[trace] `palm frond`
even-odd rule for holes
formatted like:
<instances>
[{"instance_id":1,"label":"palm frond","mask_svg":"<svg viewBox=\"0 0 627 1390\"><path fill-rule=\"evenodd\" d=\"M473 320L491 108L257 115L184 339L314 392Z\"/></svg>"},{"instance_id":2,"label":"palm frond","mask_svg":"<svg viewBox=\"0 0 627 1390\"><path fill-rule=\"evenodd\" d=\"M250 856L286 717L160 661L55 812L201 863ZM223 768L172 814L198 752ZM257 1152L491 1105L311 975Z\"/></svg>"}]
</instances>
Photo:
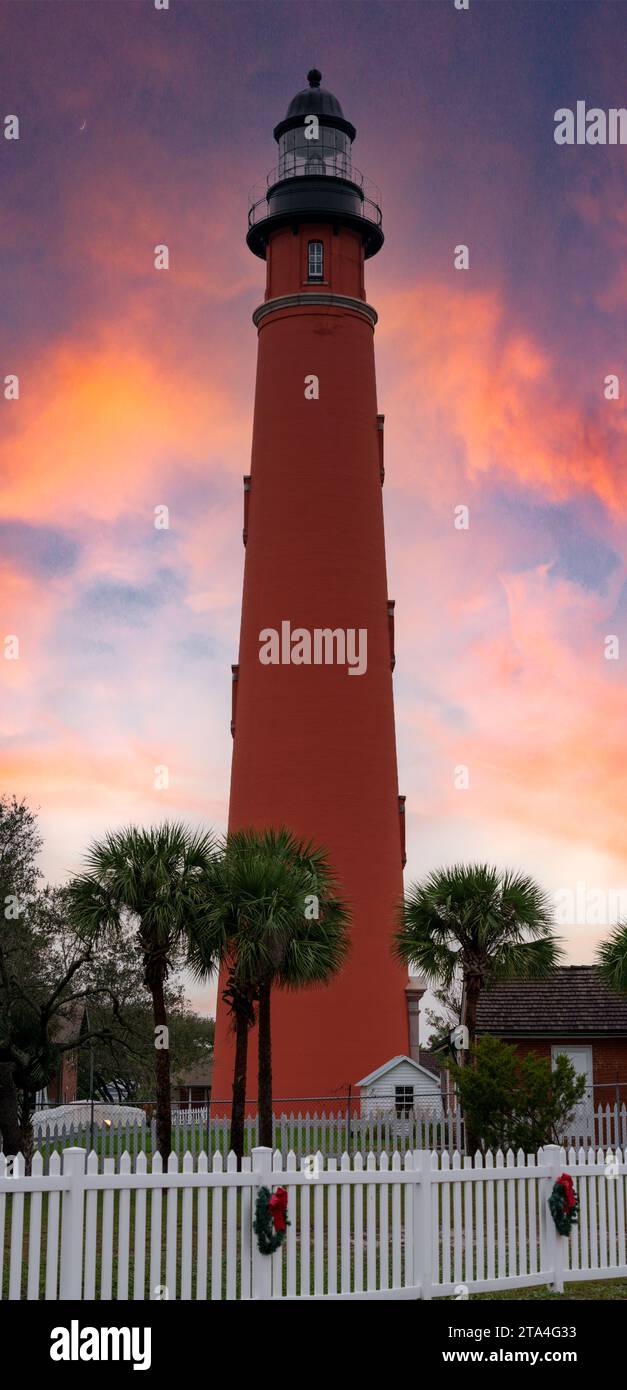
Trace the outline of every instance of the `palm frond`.
<instances>
[{"instance_id":1,"label":"palm frond","mask_svg":"<svg viewBox=\"0 0 627 1390\"><path fill-rule=\"evenodd\" d=\"M502 870L486 864L456 864L432 872L422 881L411 886L402 905L393 941L393 952L405 965L424 974L428 982L449 987L459 969L465 977L475 975L484 981L492 978L535 978L548 976L560 961L561 949L553 933L553 921L549 899L529 876L514 870Z\"/></svg>"},{"instance_id":2,"label":"palm frond","mask_svg":"<svg viewBox=\"0 0 627 1390\"><path fill-rule=\"evenodd\" d=\"M269 979L281 987L294 988L321 981L340 969L348 949L349 910L340 898L326 851L310 842L300 841L285 826L260 830L249 828L230 833L213 862L208 879L208 891L195 923L189 958L190 968L198 979L207 978L221 962L228 960L235 982L242 987ZM307 903L315 897L318 907L318 918L306 916Z\"/></svg>"},{"instance_id":3,"label":"palm frond","mask_svg":"<svg viewBox=\"0 0 627 1390\"><path fill-rule=\"evenodd\" d=\"M216 852L214 839L210 833L191 830L180 822L165 822L147 829L131 826L105 835L103 839L90 845L86 855L84 871L75 877L69 888L69 904L75 922L92 935L115 929L124 913L135 916L141 924L142 938L158 944L174 943L182 938L199 910L206 894L207 877Z\"/></svg>"},{"instance_id":4,"label":"palm frond","mask_svg":"<svg viewBox=\"0 0 627 1390\"><path fill-rule=\"evenodd\" d=\"M608 940L600 944L597 954L597 964L606 983L610 988L622 993L627 993L627 921L619 920L615 925Z\"/></svg>"}]
</instances>

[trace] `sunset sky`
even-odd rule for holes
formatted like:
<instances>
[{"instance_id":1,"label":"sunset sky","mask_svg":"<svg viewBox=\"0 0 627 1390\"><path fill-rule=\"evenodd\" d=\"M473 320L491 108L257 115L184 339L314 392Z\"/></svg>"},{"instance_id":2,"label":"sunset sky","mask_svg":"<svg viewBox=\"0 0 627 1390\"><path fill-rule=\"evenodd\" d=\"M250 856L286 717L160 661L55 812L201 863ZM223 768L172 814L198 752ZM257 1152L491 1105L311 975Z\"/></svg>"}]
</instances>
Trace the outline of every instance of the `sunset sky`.
<instances>
[{"instance_id":1,"label":"sunset sky","mask_svg":"<svg viewBox=\"0 0 627 1390\"><path fill-rule=\"evenodd\" d=\"M605 110L625 104L625 7L602 0L472 0L466 14L448 0L288 0L172 0L166 12L143 0L3 0L0 9L2 112L20 115L20 139L0 139L2 168L0 376L19 374L20 400L0 400L0 557L2 632L19 636L20 658L2 661L2 787L41 808L45 874L56 883L78 868L86 842L109 827L173 816L225 828L230 765L231 662L236 660L242 580L242 475L249 471L256 342L251 316L264 291L264 268L245 246L248 189L276 163L272 130L314 63L356 127L355 161L381 188L386 242L367 270L367 296L380 315L376 335L379 405L386 418L385 510L390 595L396 599L396 703L400 790L407 795L408 881L453 860L479 858L527 869L549 890L627 891L626 704L626 416L627 204L624 146L556 146L553 113L580 100ZM570 961L589 962L604 926L580 922L566 931ZM170 270L153 269L153 247L170 246ZM454 270L453 248L470 246L470 271ZM604 378L621 377L621 399L605 400ZM470 507L470 530L454 529L454 507ZM169 766L169 790L154 789L154 768ZM455 790L454 769L469 766L470 789ZM154 508L170 510L170 530L154 529ZM605 659L606 636L620 639L620 660Z\"/></svg>"}]
</instances>

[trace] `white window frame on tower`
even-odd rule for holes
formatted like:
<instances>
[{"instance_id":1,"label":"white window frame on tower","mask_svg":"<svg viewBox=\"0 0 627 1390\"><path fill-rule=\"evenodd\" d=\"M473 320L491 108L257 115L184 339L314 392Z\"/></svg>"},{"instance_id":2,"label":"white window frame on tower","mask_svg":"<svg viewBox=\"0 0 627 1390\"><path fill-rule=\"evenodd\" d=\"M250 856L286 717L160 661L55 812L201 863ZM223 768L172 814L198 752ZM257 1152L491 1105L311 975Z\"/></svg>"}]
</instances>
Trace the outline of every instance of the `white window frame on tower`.
<instances>
[{"instance_id":1,"label":"white window frame on tower","mask_svg":"<svg viewBox=\"0 0 627 1390\"><path fill-rule=\"evenodd\" d=\"M308 242L308 280L323 280L324 276L324 244L322 240L312 240Z\"/></svg>"}]
</instances>

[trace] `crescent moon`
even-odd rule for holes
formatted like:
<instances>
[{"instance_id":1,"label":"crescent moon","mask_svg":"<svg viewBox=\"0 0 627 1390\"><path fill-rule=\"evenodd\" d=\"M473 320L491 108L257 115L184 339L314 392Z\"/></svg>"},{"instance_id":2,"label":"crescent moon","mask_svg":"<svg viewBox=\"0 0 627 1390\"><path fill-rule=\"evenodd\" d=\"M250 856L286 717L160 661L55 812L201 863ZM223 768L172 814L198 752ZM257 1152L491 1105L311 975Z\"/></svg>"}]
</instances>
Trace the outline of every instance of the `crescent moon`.
<instances>
[{"instance_id":1,"label":"crescent moon","mask_svg":"<svg viewBox=\"0 0 627 1390\"><path fill-rule=\"evenodd\" d=\"M83 130L86 128L86 124L87 124L86 120L85 120L79 129L82 131Z\"/></svg>"}]
</instances>

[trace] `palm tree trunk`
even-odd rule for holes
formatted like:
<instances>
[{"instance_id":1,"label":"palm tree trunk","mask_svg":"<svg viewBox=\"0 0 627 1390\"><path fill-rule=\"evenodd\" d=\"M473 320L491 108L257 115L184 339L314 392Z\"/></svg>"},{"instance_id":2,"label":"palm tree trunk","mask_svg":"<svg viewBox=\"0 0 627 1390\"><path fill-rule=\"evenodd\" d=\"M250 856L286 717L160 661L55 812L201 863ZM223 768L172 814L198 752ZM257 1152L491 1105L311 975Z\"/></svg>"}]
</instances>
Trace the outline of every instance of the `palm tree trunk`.
<instances>
[{"instance_id":1,"label":"palm tree trunk","mask_svg":"<svg viewBox=\"0 0 627 1390\"><path fill-rule=\"evenodd\" d=\"M476 1031L478 1007L482 981L480 975L473 974L466 977L465 986L465 1016L464 1021L468 1029L469 1038L468 1043L468 1061L474 1066L474 1060L472 1056L472 1049L476 1040Z\"/></svg>"},{"instance_id":2,"label":"palm tree trunk","mask_svg":"<svg viewBox=\"0 0 627 1390\"><path fill-rule=\"evenodd\" d=\"M153 1005L153 1016L155 1027L155 1072L157 1148L165 1166L171 1151L171 1094L169 1041L167 1027L167 1016L164 993L164 969L151 971L150 985Z\"/></svg>"},{"instance_id":3,"label":"palm tree trunk","mask_svg":"<svg viewBox=\"0 0 627 1390\"><path fill-rule=\"evenodd\" d=\"M25 1171L26 1176L30 1176L32 1172L32 1163L34 1147L34 1138L32 1122L33 1109L32 1104L32 1096L22 1093L22 1101L20 1117L20 1149L24 1157Z\"/></svg>"},{"instance_id":4,"label":"palm tree trunk","mask_svg":"<svg viewBox=\"0 0 627 1390\"><path fill-rule=\"evenodd\" d=\"M236 1009L234 1018L236 1040L234 1070L232 1093L232 1106L230 1140L230 1149L241 1163L244 1149L244 1132L247 1068L247 1058L249 1023L249 1010Z\"/></svg>"},{"instance_id":5,"label":"palm tree trunk","mask_svg":"<svg viewBox=\"0 0 627 1390\"><path fill-rule=\"evenodd\" d=\"M0 1066L0 1135L5 1156L15 1156L20 1150L20 1133L17 1090L14 1083L12 1065L4 1061Z\"/></svg>"},{"instance_id":6,"label":"palm tree trunk","mask_svg":"<svg viewBox=\"0 0 627 1390\"><path fill-rule=\"evenodd\" d=\"M260 982L259 991L258 1020L258 1098L259 1120L259 1144L272 1148L273 1134L271 1026L271 985L269 980Z\"/></svg>"},{"instance_id":7,"label":"palm tree trunk","mask_svg":"<svg viewBox=\"0 0 627 1390\"><path fill-rule=\"evenodd\" d=\"M476 1066L476 1061L472 1049L476 1040L476 1030L478 1007L482 981L480 975L473 974L466 977L464 994L465 1014L463 1021L468 1029L468 1051L465 1059L466 1065ZM481 1139L472 1129L470 1124L466 1122L465 1137L466 1154L472 1156L480 1149Z\"/></svg>"}]
</instances>

